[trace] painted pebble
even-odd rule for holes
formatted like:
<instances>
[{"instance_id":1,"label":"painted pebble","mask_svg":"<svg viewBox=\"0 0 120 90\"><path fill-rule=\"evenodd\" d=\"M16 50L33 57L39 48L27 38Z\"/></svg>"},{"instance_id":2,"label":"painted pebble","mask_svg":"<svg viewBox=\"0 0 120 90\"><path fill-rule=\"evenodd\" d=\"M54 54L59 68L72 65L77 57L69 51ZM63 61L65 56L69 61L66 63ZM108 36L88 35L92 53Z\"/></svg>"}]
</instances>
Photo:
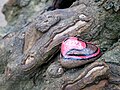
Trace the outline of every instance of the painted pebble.
<instances>
[{"instance_id":1,"label":"painted pebble","mask_svg":"<svg viewBox=\"0 0 120 90\"><path fill-rule=\"evenodd\" d=\"M61 53L59 61L63 67L67 68L71 68L78 67L78 66L86 64L86 63L94 61L101 56L100 48L96 46L95 45L90 43L91 42L85 42L81 39L76 37L70 37L66 39L62 42L61 49Z\"/></svg>"}]
</instances>

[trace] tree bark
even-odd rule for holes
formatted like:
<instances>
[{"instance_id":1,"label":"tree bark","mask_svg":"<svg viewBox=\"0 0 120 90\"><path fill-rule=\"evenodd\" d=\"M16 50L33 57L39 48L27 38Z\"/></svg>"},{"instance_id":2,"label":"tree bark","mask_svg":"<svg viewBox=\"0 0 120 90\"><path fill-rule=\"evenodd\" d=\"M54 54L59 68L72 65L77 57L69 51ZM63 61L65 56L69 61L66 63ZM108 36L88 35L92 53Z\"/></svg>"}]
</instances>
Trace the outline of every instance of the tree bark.
<instances>
[{"instance_id":1,"label":"tree bark","mask_svg":"<svg viewBox=\"0 0 120 90\"><path fill-rule=\"evenodd\" d=\"M63 9L57 9L52 11L48 11L44 8L38 12L37 11L33 14L31 16L27 16L28 14L23 15L22 17L26 16L25 21L21 16L22 15L20 12L27 8L32 4L32 0L26 1L27 4L15 2L10 4L10 3L6 4L4 12L6 14L8 10L9 12L15 9L19 9L17 13L17 22L14 20L16 17L11 17L10 19L8 14L6 16L9 20L10 25L6 26L5 31L8 31L0 40L0 62L1 60L0 71L1 76L0 79L0 87L4 90L20 90L23 88L26 90L62 90L62 82L67 80L63 78L69 77L68 80L74 79L82 72L81 68L82 69L86 67L75 68L73 71L64 69L66 72L63 71L62 74L58 75L56 71L58 67L62 68L57 61L59 58L60 44L66 37L79 35L83 40L88 41L95 43L100 46L101 50L104 54L99 60L101 61L105 58L105 62L110 66L116 64L116 67L120 67L119 60L119 55L120 56L119 52L120 50L119 46L120 28L120 21L119 4L120 2L116 0L112 1L102 0L103 1L95 0L95 2L92 0L80 0L75 2L69 8ZM120 85L120 80L111 78L114 77L113 73L109 73L110 75L109 80L114 82L117 80L117 83L109 83L108 88L113 84L118 86L113 87L117 89ZM55 64L53 71L54 75L60 76L56 80L55 76L52 80L49 76L49 72L50 66ZM109 52L113 53L114 49L118 49L117 56L113 55L109 54ZM110 55L110 60L115 56L116 60L115 62L110 62L107 56ZM115 72L118 78L120 77L119 72ZM75 76L69 72L76 72ZM110 72L114 69L110 68ZM14 16L14 13L12 13L12 15ZM12 24L15 24L14 27ZM34 7L36 6L34 3ZM7 7L11 7L10 9ZM10 33L9 29L11 30ZM23 2L25 1L20 1Z\"/></svg>"}]
</instances>

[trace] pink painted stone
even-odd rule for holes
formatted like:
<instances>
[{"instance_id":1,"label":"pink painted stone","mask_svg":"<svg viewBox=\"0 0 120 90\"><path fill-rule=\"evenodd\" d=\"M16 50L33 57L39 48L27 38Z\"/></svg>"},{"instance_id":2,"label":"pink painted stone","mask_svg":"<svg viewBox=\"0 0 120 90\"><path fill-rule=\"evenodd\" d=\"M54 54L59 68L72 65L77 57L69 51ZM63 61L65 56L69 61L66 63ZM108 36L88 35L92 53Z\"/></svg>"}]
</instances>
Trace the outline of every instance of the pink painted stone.
<instances>
[{"instance_id":1,"label":"pink painted stone","mask_svg":"<svg viewBox=\"0 0 120 90\"><path fill-rule=\"evenodd\" d=\"M101 55L100 48L98 48L98 47L94 45L89 42L84 42L83 40L76 37L70 37L66 39L62 42L61 49L61 55L60 60L59 60L62 66L67 68L71 68L79 66L95 60Z\"/></svg>"}]
</instances>

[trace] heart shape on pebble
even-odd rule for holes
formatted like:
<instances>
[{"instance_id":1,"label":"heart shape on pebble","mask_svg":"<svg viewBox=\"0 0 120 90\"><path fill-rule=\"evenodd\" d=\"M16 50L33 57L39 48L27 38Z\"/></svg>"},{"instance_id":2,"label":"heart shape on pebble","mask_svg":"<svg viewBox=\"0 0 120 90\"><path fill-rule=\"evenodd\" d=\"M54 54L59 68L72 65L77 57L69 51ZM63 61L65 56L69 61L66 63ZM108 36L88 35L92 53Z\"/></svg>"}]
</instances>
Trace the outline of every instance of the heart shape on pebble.
<instances>
[{"instance_id":1,"label":"heart shape on pebble","mask_svg":"<svg viewBox=\"0 0 120 90\"><path fill-rule=\"evenodd\" d=\"M66 38L62 43L61 48L61 53L60 60L59 60L62 66L67 68L71 68L79 66L95 60L101 56L100 48L93 44L88 42L86 42L79 38L75 37L68 37L70 38Z\"/></svg>"}]
</instances>

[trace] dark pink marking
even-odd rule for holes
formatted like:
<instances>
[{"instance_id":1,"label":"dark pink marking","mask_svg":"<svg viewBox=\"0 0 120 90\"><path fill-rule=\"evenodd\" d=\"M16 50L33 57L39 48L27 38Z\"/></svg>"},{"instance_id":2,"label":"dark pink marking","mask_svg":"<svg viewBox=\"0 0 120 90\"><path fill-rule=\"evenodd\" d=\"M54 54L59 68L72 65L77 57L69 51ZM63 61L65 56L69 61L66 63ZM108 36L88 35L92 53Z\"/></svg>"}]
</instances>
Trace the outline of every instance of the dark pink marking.
<instances>
[{"instance_id":1,"label":"dark pink marking","mask_svg":"<svg viewBox=\"0 0 120 90\"><path fill-rule=\"evenodd\" d=\"M86 44L91 44L91 42L85 42L81 40L77 40L79 39L76 37L68 37L70 38L62 42L61 49L61 53L64 57L65 58L77 59L82 60L83 59L87 59L95 57L100 54L100 48L97 47L97 49L96 53L93 54L88 56L87 55L85 56L70 56L66 55L67 52L72 49L77 49L81 50L86 48ZM94 46L96 47L95 44Z\"/></svg>"},{"instance_id":2,"label":"dark pink marking","mask_svg":"<svg viewBox=\"0 0 120 90\"><path fill-rule=\"evenodd\" d=\"M75 37L71 37L67 40L62 42L61 49L62 55L65 55L68 50L69 52L69 50L74 48L77 49L82 49L86 48L86 43L82 41L77 41L79 40Z\"/></svg>"}]
</instances>

